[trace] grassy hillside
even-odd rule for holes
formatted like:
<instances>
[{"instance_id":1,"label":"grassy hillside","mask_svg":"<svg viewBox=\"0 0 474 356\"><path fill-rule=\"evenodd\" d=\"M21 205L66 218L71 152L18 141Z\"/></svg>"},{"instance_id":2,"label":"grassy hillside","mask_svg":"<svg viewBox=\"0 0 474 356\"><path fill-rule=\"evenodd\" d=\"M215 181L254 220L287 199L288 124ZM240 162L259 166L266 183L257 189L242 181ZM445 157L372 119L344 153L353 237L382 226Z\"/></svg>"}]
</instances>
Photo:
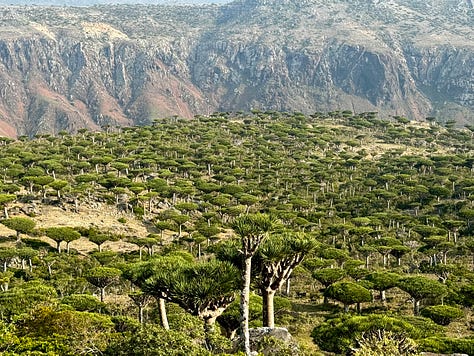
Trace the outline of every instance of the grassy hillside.
<instances>
[{"instance_id":1,"label":"grassy hillside","mask_svg":"<svg viewBox=\"0 0 474 356\"><path fill-rule=\"evenodd\" d=\"M287 241L292 254L297 248L292 239L310 241L312 245L291 275L291 283L283 284L275 302L275 325L287 327L299 343L302 355L323 352L343 353L350 347L365 349L382 337L422 351L470 353L473 347L472 330L474 231L474 185L473 132L467 128L460 130L434 122L416 123L397 116L390 121L379 120L376 113L355 114L349 111L312 114L253 111L249 113L217 113L188 120L176 117L155 120L152 125L141 127L105 127L103 132L80 131L76 136L62 132L57 136L43 135L0 140L0 203L5 213L0 240L0 283L0 325L7 335L0 342L0 350L10 356L36 350L39 355L79 353L117 355L140 343L134 354L161 354L172 349L195 355L232 353L229 337L236 329L236 309L226 304L227 311L218 320L211 340L203 312L189 306L191 296L225 292L210 286L213 279L222 278L229 270L219 260L232 261L239 269L239 240L234 222L243 216L261 213L271 216L278 222L271 231L267 242ZM265 245L255 259L251 320L254 326L261 325L261 290L257 287L265 277L265 266L276 249ZM193 280L186 272L194 268L225 268L205 282ZM170 331L161 330L158 297L168 300ZM238 288L227 280L225 298L235 299ZM184 292L159 289L170 280L174 289L181 277ZM143 308L146 328L134 321L137 307ZM135 293L141 289L150 298L141 304ZM157 332L166 344L149 337ZM152 279L139 280L149 272ZM92 295L104 294L103 301Z\"/></svg>"}]
</instances>

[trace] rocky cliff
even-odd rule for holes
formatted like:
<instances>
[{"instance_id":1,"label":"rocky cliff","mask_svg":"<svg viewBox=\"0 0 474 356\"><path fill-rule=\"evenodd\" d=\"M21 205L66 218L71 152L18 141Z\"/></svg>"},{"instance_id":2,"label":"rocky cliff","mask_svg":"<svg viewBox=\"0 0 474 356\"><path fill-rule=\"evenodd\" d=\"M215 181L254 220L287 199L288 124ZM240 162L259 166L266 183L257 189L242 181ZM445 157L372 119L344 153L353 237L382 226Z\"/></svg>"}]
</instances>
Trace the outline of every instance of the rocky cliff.
<instances>
[{"instance_id":1,"label":"rocky cliff","mask_svg":"<svg viewBox=\"0 0 474 356\"><path fill-rule=\"evenodd\" d=\"M340 0L329 2L320 0L239 0L226 5L180 6L127 5L82 7L0 7L0 135L34 135L40 133L56 133L62 130L75 131L84 127L95 129L108 125L146 124L163 115L191 116L218 110L229 111L256 109L312 112L343 109L380 112L382 116L399 115L417 119L433 116L443 119L456 119L459 124L474 124L474 9L471 1L434 1L400 0L384 1Z\"/></svg>"}]
</instances>

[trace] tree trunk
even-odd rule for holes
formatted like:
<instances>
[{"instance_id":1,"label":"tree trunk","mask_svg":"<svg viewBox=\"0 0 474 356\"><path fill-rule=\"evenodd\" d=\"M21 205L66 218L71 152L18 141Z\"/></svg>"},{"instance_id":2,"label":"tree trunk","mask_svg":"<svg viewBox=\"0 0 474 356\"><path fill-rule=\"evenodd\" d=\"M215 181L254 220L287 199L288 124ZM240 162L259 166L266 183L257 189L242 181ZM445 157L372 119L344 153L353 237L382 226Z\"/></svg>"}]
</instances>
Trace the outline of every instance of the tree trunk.
<instances>
[{"instance_id":1,"label":"tree trunk","mask_svg":"<svg viewBox=\"0 0 474 356\"><path fill-rule=\"evenodd\" d=\"M66 246L67 254L71 253L70 252L70 242L68 242L70 241L66 242Z\"/></svg>"},{"instance_id":2,"label":"tree trunk","mask_svg":"<svg viewBox=\"0 0 474 356\"><path fill-rule=\"evenodd\" d=\"M329 303L329 299L325 293L323 295L323 304L327 304Z\"/></svg>"},{"instance_id":3,"label":"tree trunk","mask_svg":"<svg viewBox=\"0 0 474 356\"><path fill-rule=\"evenodd\" d=\"M251 271L251 267L252 257L250 256L245 258L244 263L244 267L242 276L243 282L243 286L241 294L240 306L241 312L241 338L243 342L245 356L251 356L250 342L249 325L249 305L250 293Z\"/></svg>"},{"instance_id":4,"label":"tree trunk","mask_svg":"<svg viewBox=\"0 0 474 356\"><path fill-rule=\"evenodd\" d=\"M6 219L9 219L9 216L7 206L4 206L4 215Z\"/></svg>"},{"instance_id":5,"label":"tree trunk","mask_svg":"<svg viewBox=\"0 0 474 356\"><path fill-rule=\"evenodd\" d=\"M206 345L206 349L211 350L212 348L212 334L214 330L215 323L217 316L215 317L211 317L204 320L205 339Z\"/></svg>"},{"instance_id":6,"label":"tree trunk","mask_svg":"<svg viewBox=\"0 0 474 356\"><path fill-rule=\"evenodd\" d=\"M344 305L344 313L348 313L349 311L349 305L345 304Z\"/></svg>"},{"instance_id":7,"label":"tree trunk","mask_svg":"<svg viewBox=\"0 0 474 356\"><path fill-rule=\"evenodd\" d=\"M414 315L417 316L419 315L420 305L420 300L417 300L415 298L413 302L414 306Z\"/></svg>"},{"instance_id":8,"label":"tree trunk","mask_svg":"<svg viewBox=\"0 0 474 356\"><path fill-rule=\"evenodd\" d=\"M105 287L101 288L100 289L100 300L103 304L104 301L105 295Z\"/></svg>"},{"instance_id":9,"label":"tree trunk","mask_svg":"<svg viewBox=\"0 0 474 356\"><path fill-rule=\"evenodd\" d=\"M141 324L145 323L144 322L144 309L142 305L139 305L138 307L139 311L139 315L138 316L140 325Z\"/></svg>"},{"instance_id":10,"label":"tree trunk","mask_svg":"<svg viewBox=\"0 0 474 356\"><path fill-rule=\"evenodd\" d=\"M61 241L58 241L57 243L57 247L58 253L61 253L61 249L60 245Z\"/></svg>"},{"instance_id":11,"label":"tree trunk","mask_svg":"<svg viewBox=\"0 0 474 356\"><path fill-rule=\"evenodd\" d=\"M169 330L170 329L168 321L167 316L165 301L164 299L160 298L158 299L159 305L160 317L162 326L165 330Z\"/></svg>"},{"instance_id":12,"label":"tree trunk","mask_svg":"<svg viewBox=\"0 0 474 356\"><path fill-rule=\"evenodd\" d=\"M274 296L276 292L277 291L273 290L264 289L260 292L262 292L263 322L263 326L266 327L274 328L275 327L274 322Z\"/></svg>"},{"instance_id":13,"label":"tree trunk","mask_svg":"<svg viewBox=\"0 0 474 356\"><path fill-rule=\"evenodd\" d=\"M386 295L385 290L381 290L380 293L380 298L382 303L385 304L386 302Z\"/></svg>"},{"instance_id":14,"label":"tree trunk","mask_svg":"<svg viewBox=\"0 0 474 356\"><path fill-rule=\"evenodd\" d=\"M290 283L291 279L289 278L288 277L286 281L285 294L286 296L290 296Z\"/></svg>"}]
</instances>

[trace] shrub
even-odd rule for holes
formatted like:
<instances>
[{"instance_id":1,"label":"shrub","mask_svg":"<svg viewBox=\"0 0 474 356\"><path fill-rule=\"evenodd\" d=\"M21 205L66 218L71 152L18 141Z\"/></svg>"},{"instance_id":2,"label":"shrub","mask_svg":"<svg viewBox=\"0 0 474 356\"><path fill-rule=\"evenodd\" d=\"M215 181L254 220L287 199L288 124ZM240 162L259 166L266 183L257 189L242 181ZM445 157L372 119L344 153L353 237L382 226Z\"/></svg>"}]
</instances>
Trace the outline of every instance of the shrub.
<instances>
[{"instance_id":1,"label":"shrub","mask_svg":"<svg viewBox=\"0 0 474 356\"><path fill-rule=\"evenodd\" d=\"M364 334L359 338L357 339L358 345L358 349L353 356L373 356L384 355L399 356L418 355L414 341L401 334L396 334L391 332L387 332L383 330L378 330Z\"/></svg>"},{"instance_id":2,"label":"shrub","mask_svg":"<svg viewBox=\"0 0 474 356\"><path fill-rule=\"evenodd\" d=\"M419 350L425 352L432 352L446 354L458 353L462 353L470 355L474 354L474 337L465 338L461 338L435 337L431 337L422 340L418 340Z\"/></svg>"},{"instance_id":3,"label":"shrub","mask_svg":"<svg viewBox=\"0 0 474 356\"><path fill-rule=\"evenodd\" d=\"M422 309L421 314L423 316L429 318L435 322L436 324L445 326L450 324L453 320L461 319L464 315L463 311L456 307L444 305L435 305L437 306L432 306Z\"/></svg>"},{"instance_id":4,"label":"shrub","mask_svg":"<svg viewBox=\"0 0 474 356\"><path fill-rule=\"evenodd\" d=\"M133 333L126 333L122 338L118 338L110 343L109 347L105 350L104 355L113 356L139 356L143 355L156 356L170 356L193 355L203 355L201 356L212 355L205 348L195 342L187 333L171 330L165 330L154 325L146 325L139 330Z\"/></svg>"},{"instance_id":5,"label":"shrub","mask_svg":"<svg viewBox=\"0 0 474 356\"><path fill-rule=\"evenodd\" d=\"M389 331L395 334L405 335L412 339L420 339L436 333L439 327L430 320L424 319L416 318L415 321L418 325L407 319L387 316L378 314L372 314L363 316L345 316L338 318L331 319L315 327L311 335L314 341L322 350L337 353L343 353L356 345L356 340L364 334L374 331L379 330Z\"/></svg>"},{"instance_id":6,"label":"shrub","mask_svg":"<svg viewBox=\"0 0 474 356\"><path fill-rule=\"evenodd\" d=\"M85 294L73 294L62 298L61 303L64 304L69 305L77 311L99 312L105 310L105 303L100 302L97 298L91 295Z\"/></svg>"}]
</instances>

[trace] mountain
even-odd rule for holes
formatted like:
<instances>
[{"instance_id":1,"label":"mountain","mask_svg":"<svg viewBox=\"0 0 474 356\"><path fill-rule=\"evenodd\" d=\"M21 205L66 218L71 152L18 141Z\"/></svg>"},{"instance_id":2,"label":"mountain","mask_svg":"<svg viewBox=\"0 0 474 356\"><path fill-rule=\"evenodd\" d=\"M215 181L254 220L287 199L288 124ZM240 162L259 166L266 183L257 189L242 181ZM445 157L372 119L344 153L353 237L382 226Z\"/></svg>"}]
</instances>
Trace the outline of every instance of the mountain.
<instances>
[{"instance_id":1,"label":"mountain","mask_svg":"<svg viewBox=\"0 0 474 356\"><path fill-rule=\"evenodd\" d=\"M357 112L377 111L384 117L395 115L421 120L429 116L440 120L455 119L459 125L474 124L474 8L471 0L420 1L416 0L367 1L351 0L238 0L228 4L216 5L100 5L89 7L0 6L0 134L9 136L74 131L84 127L97 129L105 125L145 124L160 116L175 115L190 117L215 111L233 111L254 109L309 112L347 109Z\"/></svg>"},{"instance_id":2,"label":"mountain","mask_svg":"<svg viewBox=\"0 0 474 356\"><path fill-rule=\"evenodd\" d=\"M230 2L230 0L0 0L0 5L35 5L58 6L87 6L111 4L151 4L155 5L160 4L160 5L201 4L221 4Z\"/></svg>"}]
</instances>

